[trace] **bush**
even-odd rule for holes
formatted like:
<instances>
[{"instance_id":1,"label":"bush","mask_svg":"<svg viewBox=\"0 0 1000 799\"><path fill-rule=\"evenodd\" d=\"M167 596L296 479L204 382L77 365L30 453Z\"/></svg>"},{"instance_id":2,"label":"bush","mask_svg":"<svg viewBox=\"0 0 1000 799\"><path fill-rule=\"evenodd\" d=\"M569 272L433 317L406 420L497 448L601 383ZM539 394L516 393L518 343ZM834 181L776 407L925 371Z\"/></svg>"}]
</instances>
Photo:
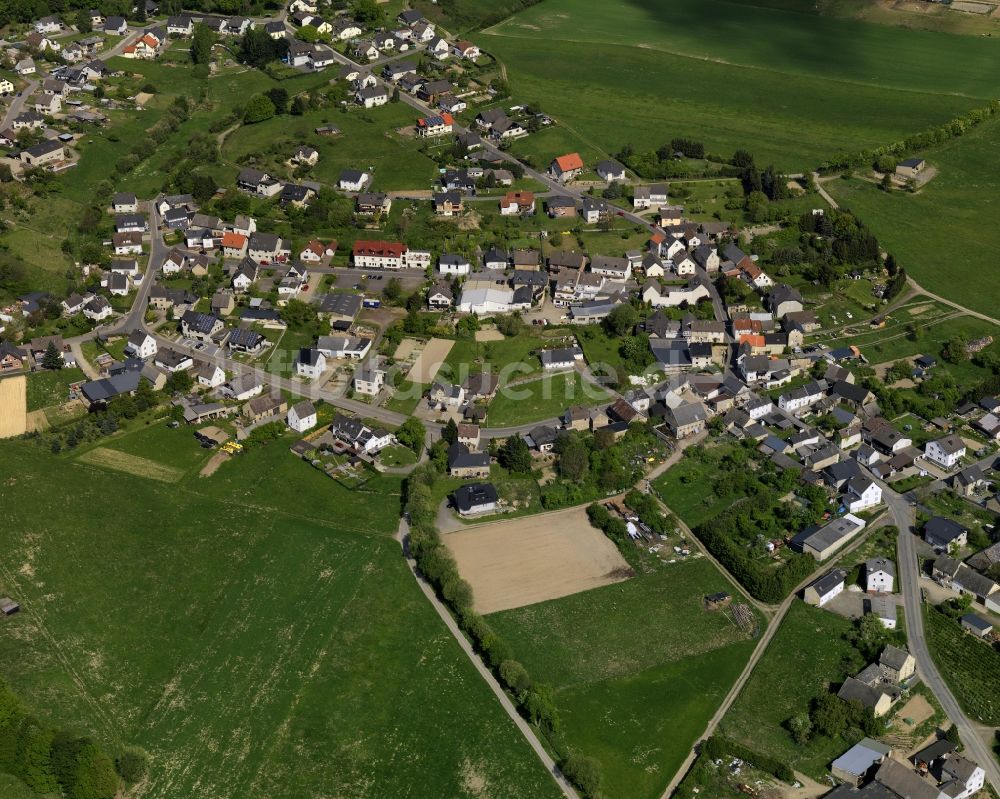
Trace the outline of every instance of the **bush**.
<instances>
[{"instance_id":1,"label":"bush","mask_svg":"<svg viewBox=\"0 0 1000 799\"><path fill-rule=\"evenodd\" d=\"M709 759L718 759L728 757L735 757L751 763L757 768L770 774L783 781L790 783L795 781L794 772L790 766L772 757L754 751L732 740L720 735L712 735L704 742L700 753Z\"/></svg>"},{"instance_id":2,"label":"bush","mask_svg":"<svg viewBox=\"0 0 1000 799\"><path fill-rule=\"evenodd\" d=\"M118 773L127 784L131 785L142 781L148 773L148 754L143 750L136 747L129 747L123 751L116 761L116 769Z\"/></svg>"},{"instance_id":3,"label":"bush","mask_svg":"<svg viewBox=\"0 0 1000 799\"><path fill-rule=\"evenodd\" d=\"M600 764L596 759L578 754L572 754L564 761L561 767L563 773L580 791L584 797L596 797L599 793L602 776Z\"/></svg>"}]
</instances>

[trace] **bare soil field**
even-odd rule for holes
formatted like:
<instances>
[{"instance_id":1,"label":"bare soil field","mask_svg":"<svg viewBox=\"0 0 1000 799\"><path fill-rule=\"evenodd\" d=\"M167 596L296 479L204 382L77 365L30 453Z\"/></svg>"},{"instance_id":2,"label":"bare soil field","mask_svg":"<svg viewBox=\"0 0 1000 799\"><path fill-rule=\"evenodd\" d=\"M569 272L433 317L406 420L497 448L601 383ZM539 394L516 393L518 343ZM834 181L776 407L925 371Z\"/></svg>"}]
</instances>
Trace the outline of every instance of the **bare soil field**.
<instances>
[{"instance_id":1,"label":"bare soil field","mask_svg":"<svg viewBox=\"0 0 1000 799\"><path fill-rule=\"evenodd\" d=\"M504 340L504 335L494 328L490 330L484 330L476 331L475 336L475 341L480 342L500 341Z\"/></svg>"},{"instance_id":2,"label":"bare soil field","mask_svg":"<svg viewBox=\"0 0 1000 799\"><path fill-rule=\"evenodd\" d=\"M216 452L202 468L198 474L202 477L208 477L215 473L221 465L229 459L230 455L226 452Z\"/></svg>"},{"instance_id":3,"label":"bare soil field","mask_svg":"<svg viewBox=\"0 0 1000 799\"><path fill-rule=\"evenodd\" d=\"M183 476L183 470L161 464L149 459L103 447L97 447L82 454L77 460L85 463L163 482L171 483L178 482Z\"/></svg>"},{"instance_id":4,"label":"bare soil field","mask_svg":"<svg viewBox=\"0 0 1000 799\"><path fill-rule=\"evenodd\" d=\"M610 540L590 524L583 509L576 508L516 519L477 525L444 535L444 540L456 559L460 574L472 585L476 610L483 614L519 607L565 596L627 579L632 575L631 569Z\"/></svg>"},{"instance_id":5,"label":"bare soil field","mask_svg":"<svg viewBox=\"0 0 1000 799\"><path fill-rule=\"evenodd\" d=\"M896 718L905 730L911 731L928 719L934 715L934 709L924 695L914 694L901 709L897 711Z\"/></svg>"},{"instance_id":6,"label":"bare soil field","mask_svg":"<svg viewBox=\"0 0 1000 799\"><path fill-rule=\"evenodd\" d=\"M0 438L14 437L25 433L27 428L26 395L26 377L22 375L16 375L11 377L0 380Z\"/></svg>"},{"instance_id":7,"label":"bare soil field","mask_svg":"<svg viewBox=\"0 0 1000 799\"><path fill-rule=\"evenodd\" d=\"M404 361L409 358L419 343L417 340L409 338L404 338L397 347L393 356L394 360L400 361Z\"/></svg>"},{"instance_id":8,"label":"bare soil field","mask_svg":"<svg viewBox=\"0 0 1000 799\"><path fill-rule=\"evenodd\" d=\"M423 350L413 364L406 378L414 383L429 384L433 382L434 378L454 344L452 340L432 338L428 341Z\"/></svg>"}]
</instances>

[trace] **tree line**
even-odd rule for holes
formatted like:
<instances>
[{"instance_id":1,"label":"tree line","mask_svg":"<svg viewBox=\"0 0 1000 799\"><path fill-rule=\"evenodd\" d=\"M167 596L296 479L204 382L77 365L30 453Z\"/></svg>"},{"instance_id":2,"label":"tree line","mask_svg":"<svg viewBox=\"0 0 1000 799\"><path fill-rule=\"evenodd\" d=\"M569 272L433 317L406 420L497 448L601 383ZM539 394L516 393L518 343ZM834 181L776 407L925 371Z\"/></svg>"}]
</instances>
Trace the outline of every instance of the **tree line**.
<instances>
[{"instance_id":1,"label":"tree line","mask_svg":"<svg viewBox=\"0 0 1000 799\"><path fill-rule=\"evenodd\" d=\"M90 738L76 735L66 729L53 727L33 716L4 681L0 679L0 771L16 777L37 795L61 794L71 799L111 799L117 794L122 780L130 784L140 781L147 772L147 755L141 750L129 747L114 761Z\"/></svg>"}]
</instances>

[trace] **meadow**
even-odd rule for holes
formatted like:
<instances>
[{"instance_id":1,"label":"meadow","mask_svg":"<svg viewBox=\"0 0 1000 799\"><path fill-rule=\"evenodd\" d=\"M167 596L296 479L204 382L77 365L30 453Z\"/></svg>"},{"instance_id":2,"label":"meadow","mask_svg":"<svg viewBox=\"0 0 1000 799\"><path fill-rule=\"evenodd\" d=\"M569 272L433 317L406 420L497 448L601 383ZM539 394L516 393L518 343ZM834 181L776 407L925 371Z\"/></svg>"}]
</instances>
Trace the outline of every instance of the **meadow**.
<instances>
[{"instance_id":1,"label":"meadow","mask_svg":"<svg viewBox=\"0 0 1000 799\"><path fill-rule=\"evenodd\" d=\"M792 716L808 712L811 700L865 665L857 652L843 636L852 626L850 620L797 601L792 604L774 638L738 697L722 721L718 731L757 751L771 756L816 779L824 779L829 762L844 751L849 744L839 739L816 736L803 745L796 744L783 724Z\"/></svg>"},{"instance_id":2,"label":"meadow","mask_svg":"<svg viewBox=\"0 0 1000 799\"><path fill-rule=\"evenodd\" d=\"M607 391L584 381L576 371L550 375L545 375L535 380L502 389L490 403L488 411L490 426L502 427L541 421L558 417L571 405L596 405L611 398Z\"/></svg>"},{"instance_id":3,"label":"meadow","mask_svg":"<svg viewBox=\"0 0 1000 799\"><path fill-rule=\"evenodd\" d=\"M997 56L997 42L818 16L787 8L767 8L722 0L683 0L666 4L648 0L618 0L609 4L590 0L546 0L480 33L477 40L506 64L517 99L538 104L576 138L579 149L614 153L627 143L643 150L655 149L675 135L702 139L708 151L726 156L742 146L756 153L759 161L795 171L814 166L835 152L878 144L942 122L994 95L989 66ZM578 102L581 86L586 86L586 102Z\"/></svg>"},{"instance_id":4,"label":"meadow","mask_svg":"<svg viewBox=\"0 0 1000 799\"><path fill-rule=\"evenodd\" d=\"M995 119L937 148L919 154L939 173L915 194L901 191L886 193L873 184L859 179L829 181L825 187L842 206L850 209L870 226L884 248L893 253L910 276L926 289L978 312L995 315L1000 299L994 274L997 267L992 255L1000 245L1000 229L985 220L995 219L1000 211L1000 167L995 156L1000 143L1000 119Z\"/></svg>"},{"instance_id":5,"label":"meadow","mask_svg":"<svg viewBox=\"0 0 1000 799\"><path fill-rule=\"evenodd\" d=\"M489 615L490 623L510 645L534 678L553 685L566 743L601 762L603 773L603 790L607 796L658 797L742 669L755 644L723 613L704 610L703 595L734 588L708 561L701 559L657 566L629 580L555 600Z\"/></svg>"},{"instance_id":6,"label":"meadow","mask_svg":"<svg viewBox=\"0 0 1000 799\"><path fill-rule=\"evenodd\" d=\"M364 495L340 487L290 455L286 439L230 461L209 479L190 473L173 485L81 463L74 455L55 457L24 441L0 444L0 458L18 463L18 477L0 487L5 516L0 542L7 554L0 568L0 593L18 597L24 612L0 625L0 658L5 678L39 715L95 736L111 752L130 742L151 753L151 778L133 795L159 798L190 797L412 796L414 784L437 796L475 797L497 790L514 797L556 797L559 792L420 593L392 537L398 520L400 479L384 476L367 482ZM177 468L198 447L188 429L176 441L151 428L104 442L122 452L135 450Z\"/></svg>"}]
</instances>

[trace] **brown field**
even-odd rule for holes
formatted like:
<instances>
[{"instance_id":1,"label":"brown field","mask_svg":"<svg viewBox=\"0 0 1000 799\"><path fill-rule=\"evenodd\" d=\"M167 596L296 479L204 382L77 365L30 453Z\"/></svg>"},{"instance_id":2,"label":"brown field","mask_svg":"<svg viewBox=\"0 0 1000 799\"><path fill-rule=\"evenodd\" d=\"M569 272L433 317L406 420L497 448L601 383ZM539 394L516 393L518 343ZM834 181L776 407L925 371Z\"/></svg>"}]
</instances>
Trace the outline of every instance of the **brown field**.
<instances>
[{"instance_id":1,"label":"brown field","mask_svg":"<svg viewBox=\"0 0 1000 799\"><path fill-rule=\"evenodd\" d=\"M565 596L627 579L633 573L613 543L601 532L590 525L584 509L576 508L528 517L473 526L442 536L456 559L460 573L472 586L477 611L486 614Z\"/></svg>"},{"instance_id":2,"label":"brown field","mask_svg":"<svg viewBox=\"0 0 1000 799\"><path fill-rule=\"evenodd\" d=\"M215 473L222 464L231 458L228 452L220 451L213 455L202 468L199 474L202 477L208 477Z\"/></svg>"},{"instance_id":3,"label":"brown field","mask_svg":"<svg viewBox=\"0 0 1000 799\"><path fill-rule=\"evenodd\" d=\"M432 383L434 378L454 344L452 340L432 338L428 341L423 350L413 364L407 376L409 380L415 383L428 384Z\"/></svg>"},{"instance_id":4,"label":"brown field","mask_svg":"<svg viewBox=\"0 0 1000 799\"><path fill-rule=\"evenodd\" d=\"M149 459L103 447L97 447L80 455L78 460L85 463L163 482L171 483L178 482L184 475L182 470L161 464Z\"/></svg>"},{"instance_id":5,"label":"brown field","mask_svg":"<svg viewBox=\"0 0 1000 799\"><path fill-rule=\"evenodd\" d=\"M504 341L504 335L499 331L495 329L489 330L480 330L475 332L475 339L477 342Z\"/></svg>"},{"instance_id":6,"label":"brown field","mask_svg":"<svg viewBox=\"0 0 1000 799\"><path fill-rule=\"evenodd\" d=\"M394 360L401 361L407 360L419 343L417 340L409 338L404 338L398 346L393 356Z\"/></svg>"},{"instance_id":7,"label":"brown field","mask_svg":"<svg viewBox=\"0 0 1000 799\"><path fill-rule=\"evenodd\" d=\"M6 438L21 435L26 432L27 426L26 397L26 377L22 375L17 375L0 380L0 438Z\"/></svg>"}]
</instances>

